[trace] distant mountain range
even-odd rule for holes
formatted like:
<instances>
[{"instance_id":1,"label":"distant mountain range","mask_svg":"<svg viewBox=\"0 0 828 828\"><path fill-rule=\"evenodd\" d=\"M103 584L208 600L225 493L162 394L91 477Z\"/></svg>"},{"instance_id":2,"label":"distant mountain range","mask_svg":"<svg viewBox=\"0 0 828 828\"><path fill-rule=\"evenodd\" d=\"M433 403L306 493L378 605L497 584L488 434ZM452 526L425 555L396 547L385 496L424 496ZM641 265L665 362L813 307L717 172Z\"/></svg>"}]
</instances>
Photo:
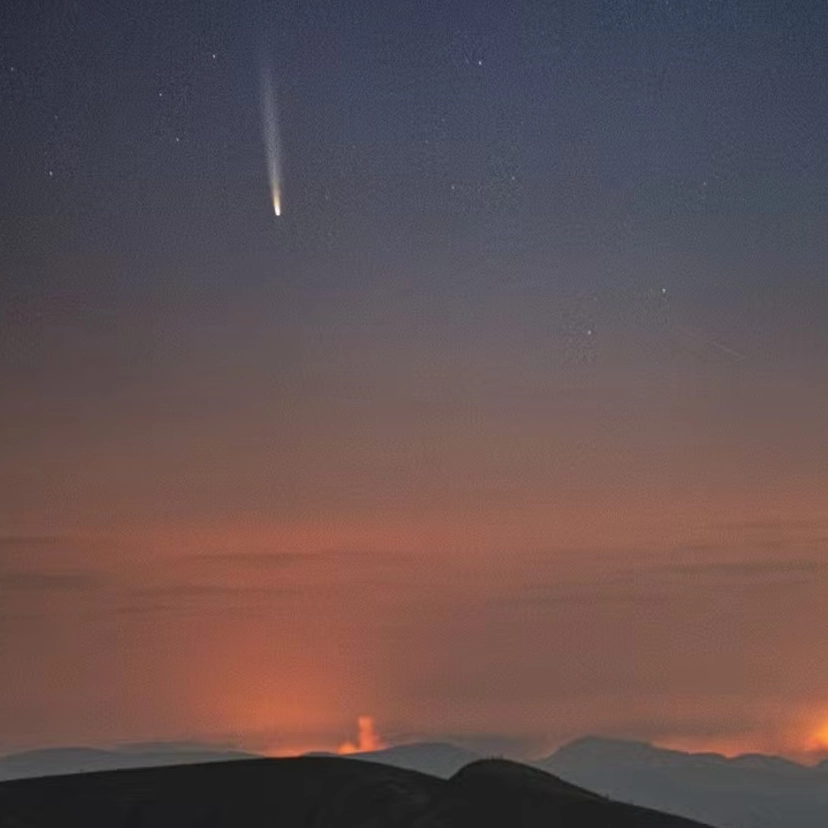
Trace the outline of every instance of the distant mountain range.
<instances>
[{"instance_id":1,"label":"distant mountain range","mask_svg":"<svg viewBox=\"0 0 828 828\"><path fill-rule=\"evenodd\" d=\"M828 828L828 760L815 767L806 767L779 757L754 754L729 759L713 753L692 754L654 747L641 742L587 736L563 746L549 756L527 764L572 783L617 800L676 814L721 828ZM0 780L100 770L250 759L251 754L192 743L126 745L112 750L77 748L33 751L0 758ZM348 756L334 761L373 762L447 779L483 757L472 751L447 743L416 743ZM328 754L317 754L319 758L333 758Z\"/></svg>"},{"instance_id":2,"label":"distant mountain range","mask_svg":"<svg viewBox=\"0 0 828 828\"><path fill-rule=\"evenodd\" d=\"M627 802L637 803L698 819L723 828L826 828L828 824L828 762L810 768L773 756L748 755L729 759L716 754L692 754L653 747L644 743L605 739L587 738L566 745L536 765L565 779Z\"/></svg>"},{"instance_id":3,"label":"distant mountain range","mask_svg":"<svg viewBox=\"0 0 828 828\"><path fill-rule=\"evenodd\" d=\"M16 753L0 758L0 781L24 778L38 777L107 770L199 763L254 758L255 754L215 748L195 743L162 743L125 744L108 750L83 747L53 748Z\"/></svg>"},{"instance_id":4,"label":"distant mountain range","mask_svg":"<svg viewBox=\"0 0 828 828\"><path fill-rule=\"evenodd\" d=\"M452 776L465 766L484 757L477 753L452 744L436 742L438 743L417 743L395 746L375 751L349 754L344 758L381 763L403 769L414 770L447 779ZM327 756L335 755L327 753L308 754L310 755Z\"/></svg>"},{"instance_id":5,"label":"distant mountain range","mask_svg":"<svg viewBox=\"0 0 828 828\"><path fill-rule=\"evenodd\" d=\"M779 757L753 754L730 759L714 753L693 754L654 747L642 742L593 737L586 737L565 745L549 756L529 764L570 782L616 799L680 815L724 828L828 828L828 760L815 767L806 767ZM349 757L379 762L447 777L474 759L476 755L454 745L429 743L408 745Z\"/></svg>"},{"instance_id":6,"label":"distant mountain range","mask_svg":"<svg viewBox=\"0 0 828 828\"><path fill-rule=\"evenodd\" d=\"M102 772L0 782L0 828L50 828L72 824L89 828L266 828L491 828L600 828L700 828L698 823L632 805L612 801L532 767L504 760L480 760L465 766L447 780L378 763L349 761L331 757L305 757L290 759L260 759Z\"/></svg>"}]
</instances>

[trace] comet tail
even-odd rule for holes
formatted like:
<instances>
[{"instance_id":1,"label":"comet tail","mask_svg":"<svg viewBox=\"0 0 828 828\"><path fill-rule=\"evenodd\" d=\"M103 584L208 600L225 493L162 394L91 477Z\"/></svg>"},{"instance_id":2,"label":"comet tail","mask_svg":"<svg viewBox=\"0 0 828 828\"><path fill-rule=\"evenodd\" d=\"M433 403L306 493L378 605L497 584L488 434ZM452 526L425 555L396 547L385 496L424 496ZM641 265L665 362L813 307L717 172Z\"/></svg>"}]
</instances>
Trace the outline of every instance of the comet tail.
<instances>
[{"instance_id":1,"label":"comet tail","mask_svg":"<svg viewBox=\"0 0 828 828\"><path fill-rule=\"evenodd\" d=\"M271 70L268 66L264 66L261 75L261 104L262 126L266 160L274 213L277 217L281 215L281 195L282 183L281 160L281 149L276 92Z\"/></svg>"}]
</instances>

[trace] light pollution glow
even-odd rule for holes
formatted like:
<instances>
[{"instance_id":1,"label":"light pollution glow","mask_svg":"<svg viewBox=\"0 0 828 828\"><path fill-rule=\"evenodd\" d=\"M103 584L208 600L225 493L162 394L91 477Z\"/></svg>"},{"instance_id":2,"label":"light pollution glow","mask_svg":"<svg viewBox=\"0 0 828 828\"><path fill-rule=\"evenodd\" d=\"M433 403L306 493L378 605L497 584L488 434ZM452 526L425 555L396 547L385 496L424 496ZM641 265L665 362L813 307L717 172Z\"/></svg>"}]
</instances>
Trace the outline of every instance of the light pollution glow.
<instances>
[{"instance_id":1,"label":"light pollution glow","mask_svg":"<svg viewBox=\"0 0 828 828\"><path fill-rule=\"evenodd\" d=\"M281 160L281 146L275 85L273 81L272 71L266 63L261 70L261 107L263 136L268 174L274 212L275 216L281 216L281 183L282 179Z\"/></svg>"},{"instance_id":2,"label":"light pollution glow","mask_svg":"<svg viewBox=\"0 0 828 828\"><path fill-rule=\"evenodd\" d=\"M337 752L342 755L346 755L361 752L370 752L382 749L386 746L377 732L373 716L362 715L358 717L358 733L357 742L346 741L339 746Z\"/></svg>"}]
</instances>

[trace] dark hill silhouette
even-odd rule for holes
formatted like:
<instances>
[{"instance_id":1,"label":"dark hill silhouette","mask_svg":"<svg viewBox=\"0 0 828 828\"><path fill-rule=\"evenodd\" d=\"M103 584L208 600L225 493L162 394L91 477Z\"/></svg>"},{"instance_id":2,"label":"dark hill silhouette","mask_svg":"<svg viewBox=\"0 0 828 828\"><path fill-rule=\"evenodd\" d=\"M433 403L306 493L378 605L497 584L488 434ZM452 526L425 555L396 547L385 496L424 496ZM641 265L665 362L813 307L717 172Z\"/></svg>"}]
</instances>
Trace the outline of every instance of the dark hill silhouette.
<instances>
[{"instance_id":1,"label":"dark hill silhouette","mask_svg":"<svg viewBox=\"0 0 828 828\"><path fill-rule=\"evenodd\" d=\"M466 828L491 826L558 826L562 828L610 826L617 828L690 828L698 823L635 806L612 801L532 767L502 759L488 759L472 763L450 778L438 797L423 827L448 825Z\"/></svg>"},{"instance_id":2,"label":"dark hill silhouette","mask_svg":"<svg viewBox=\"0 0 828 828\"><path fill-rule=\"evenodd\" d=\"M604 828L691 828L699 823L612 801L565 782L539 770L504 760L483 760L472 763L447 780L376 763L321 757L304 757L292 759L262 759L112 771L0 782L0 828L49 828L73 824L89 828L347 828L535 828Z\"/></svg>"}]
</instances>

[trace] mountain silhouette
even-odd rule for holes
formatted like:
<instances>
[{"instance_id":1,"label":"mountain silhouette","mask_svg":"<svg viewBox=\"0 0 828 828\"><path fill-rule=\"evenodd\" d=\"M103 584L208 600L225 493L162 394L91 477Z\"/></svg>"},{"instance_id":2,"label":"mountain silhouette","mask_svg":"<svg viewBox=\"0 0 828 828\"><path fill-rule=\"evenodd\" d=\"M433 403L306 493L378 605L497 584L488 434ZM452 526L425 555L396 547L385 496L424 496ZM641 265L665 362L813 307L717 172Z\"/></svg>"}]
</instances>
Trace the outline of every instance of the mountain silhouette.
<instances>
[{"instance_id":1,"label":"mountain silhouette","mask_svg":"<svg viewBox=\"0 0 828 828\"><path fill-rule=\"evenodd\" d=\"M484 757L477 753L449 743L434 742L436 743L417 743L395 746L376 751L348 754L347 758L365 761L374 761L404 769L416 770L443 778L448 778L465 766Z\"/></svg>"},{"instance_id":2,"label":"mountain silhouette","mask_svg":"<svg viewBox=\"0 0 828 828\"><path fill-rule=\"evenodd\" d=\"M0 758L0 781L23 778L48 776L92 771L199 763L249 758L253 758L253 754L238 751L219 749L197 743L166 743L160 742L124 745L108 750L84 747L70 747L35 750L16 753Z\"/></svg>"},{"instance_id":3,"label":"mountain silhouette","mask_svg":"<svg viewBox=\"0 0 828 828\"><path fill-rule=\"evenodd\" d=\"M712 753L693 754L655 747L644 742L597 737L585 737L566 744L547 757L528 764L582 788L592 790L616 800L690 818L720 828L825 828L828 822L828 760L812 768L779 757L751 754L730 758ZM121 746L112 750L73 748L31 751L0 758L0 780L98 770L249 759L251 755L197 743L147 743ZM372 752L334 758L330 753L315 755L339 763L360 765L372 762L450 780L461 770L484 757L469 750L445 742L406 744Z\"/></svg>"},{"instance_id":4,"label":"mountain silhouette","mask_svg":"<svg viewBox=\"0 0 828 828\"><path fill-rule=\"evenodd\" d=\"M824 828L828 823L828 766L806 767L778 757L751 754L731 759L711 752L694 754L654 747L645 743L614 739L587 737L565 745L550 756L532 764L560 777L617 799L682 815L723 828Z\"/></svg>"},{"instance_id":5,"label":"mountain silhouette","mask_svg":"<svg viewBox=\"0 0 828 828\"><path fill-rule=\"evenodd\" d=\"M655 747L644 742L600 737L584 737L564 745L548 757L528 763L574 784L607 795L618 801L631 803L686 817L721 828L826 828L828 824L828 760L815 767L806 767L780 757L751 754L730 758L713 753L691 753ZM424 743L391 748L367 754L353 754L349 759L369 758L375 761L448 778L477 756L453 745Z\"/></svg>"},{"instance_id":6,"label":"mountain silhouette","mask_svg":"<svg viewBox=\"0 0 828 828\"><path fill-rule=\"evenodd\" d=\"M65 825L81 825L87 828L308 828L526 828L604 828L692 828L701 824L632 805L614 802L531 767L504 760L481 760L471 763L446 780L413 771L366 761L352 761L320 756L285 759L260 759L112 771L0 782L0 828L48 828Z\"/></svg>"}]
</instances>

